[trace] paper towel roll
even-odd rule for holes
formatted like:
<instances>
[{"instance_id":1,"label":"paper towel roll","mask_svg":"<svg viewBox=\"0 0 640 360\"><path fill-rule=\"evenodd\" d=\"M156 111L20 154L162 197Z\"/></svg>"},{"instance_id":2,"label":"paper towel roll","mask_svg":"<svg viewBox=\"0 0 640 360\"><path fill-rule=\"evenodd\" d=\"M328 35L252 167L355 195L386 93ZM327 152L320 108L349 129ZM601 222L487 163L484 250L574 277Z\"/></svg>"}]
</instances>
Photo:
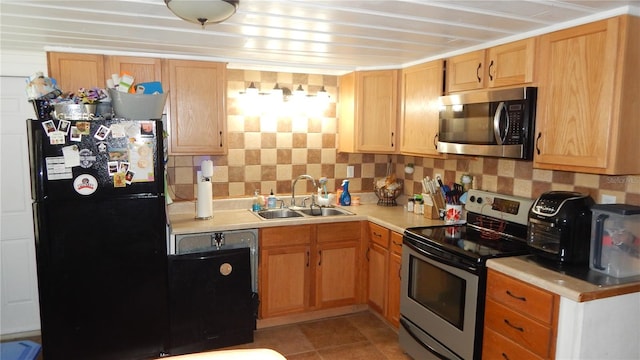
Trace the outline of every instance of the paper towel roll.
<instances>
[{"instance_id":1,"label":"paper towel roll","mask_svg":"<svg viewBox=\"0 0 640 360\"><path fill-rule=\"evenodd\" d=\"M213 208L212 203L212 183L208 181L199 181L197 188L197 203L196 201L197 212L196 217L199 219L208 219L212 217Z\"/></svg>"},{"instance_id":2,"label":"paper towel roll","mask_svg":"<svg viewBox=\"0 0 640 360\"><path fill-rule=\"evenodd\" d=\"M201 172L203 177L212 177L213 175L213 162L210 160L203 160L201 163Z\"/></svg>"}]
</instances>

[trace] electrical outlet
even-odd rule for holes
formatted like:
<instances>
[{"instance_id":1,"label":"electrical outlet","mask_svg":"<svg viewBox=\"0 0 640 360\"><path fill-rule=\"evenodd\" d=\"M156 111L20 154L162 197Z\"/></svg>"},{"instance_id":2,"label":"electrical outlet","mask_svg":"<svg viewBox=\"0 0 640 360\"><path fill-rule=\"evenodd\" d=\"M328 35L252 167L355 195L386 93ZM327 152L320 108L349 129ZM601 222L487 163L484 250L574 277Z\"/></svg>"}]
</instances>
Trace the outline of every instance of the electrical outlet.
<instances>
[{"instance_id":1,"label":"electrical outlet","mask_svg":"<svg viewBox=\"0 0 640 360\"><path fill-rule=\"evenodd\" d=\"M438 173L436 173L434 179L437 180L439 178L444 182L443 178L442 180L442 175Z\"/></svg>"},{"instance_id":2,"label":"electrical outlet","mask_svg":"<svg viewBox=\"0 0 640 360\"><path fill-rule=\"evenodd\" d=\"M617 200L616 196L612 195L601 194L601 203L604 204L614 204L618 201Z\"/></svg>"},{"instance_id":3,"label":"electrical outlet","mask_svg":"<svg viewBox=\"0 0 640 360\"><path fill-rule=\"evenodd\" d=\"M349 178L353 178L354 176L354 166L347 166L347 172L346 177Z\"/></svg>"}]
</instances>

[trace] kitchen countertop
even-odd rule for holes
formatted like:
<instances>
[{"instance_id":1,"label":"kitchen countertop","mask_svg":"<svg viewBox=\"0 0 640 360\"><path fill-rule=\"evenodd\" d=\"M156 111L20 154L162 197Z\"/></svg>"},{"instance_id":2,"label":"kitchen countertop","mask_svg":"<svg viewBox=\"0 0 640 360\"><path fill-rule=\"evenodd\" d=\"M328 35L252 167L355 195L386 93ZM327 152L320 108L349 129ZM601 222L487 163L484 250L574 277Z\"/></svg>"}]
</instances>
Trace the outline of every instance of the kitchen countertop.
<instances>
[{"instance_id":1,"label":"kitchen countertop","mask_svg":"<svg viewBox=\"0 0 640 360\"><path fill-rule=\"evenodd\" d=\"M318 217L303 217L263 220L250 210L250 200L242 202L222 201L218 203L214 202L213 218L206 220L195 219L195 202L177 202L168 206L172 235L206 232L293 225L326 223L333 222L358 221L369 221L390 229L402 234L406 228L423 226L442 225L444 221L438 220L432 220L416 214L405 211L402 205L388 207L375 205L375 198L360 205L339 207L354 214L353 215Z\"/></svg>"},{"instance_id":2,"label":"kitchen countertop","mask_svg":"<svg viewBox=\"0 0 640 360\"><path fill-rule=\"evenodd\" d=\"M425 226L442 225L443 221L430 219L408 212L400 205L392 207L377 206L375 195L371 197L362 194L362 205L341 207L355 215L320 217L302 217L282 219L262 219L248 209L251 207L251 199L235 199L214 201L213 219L203 220L195 219L196 202L178 202L168 206L172 235L266 227L353 221L369 221L402 234L406 228ZM541 266L528 260L526 256L489 259L486 265L490 268L577 302L582 302L636 292L640 292L640 282L621 285L598 286Z\"/></svg>"},{"instance_id":3,"label":"kitchen countertop","mask_svg":"<svg viewBox=\"0 0 640 360\"><path fill-rule=\"evenodd\" d=\"M640 282L636 282L622 285L607 285L605 286L595 285L583 280L572 277L544 267L530 260L528 256L518 256L487 260L487 267L548 291L577 302L582 302L599 299L631 293L640 292Z\"/></svg>"}]
</instances>

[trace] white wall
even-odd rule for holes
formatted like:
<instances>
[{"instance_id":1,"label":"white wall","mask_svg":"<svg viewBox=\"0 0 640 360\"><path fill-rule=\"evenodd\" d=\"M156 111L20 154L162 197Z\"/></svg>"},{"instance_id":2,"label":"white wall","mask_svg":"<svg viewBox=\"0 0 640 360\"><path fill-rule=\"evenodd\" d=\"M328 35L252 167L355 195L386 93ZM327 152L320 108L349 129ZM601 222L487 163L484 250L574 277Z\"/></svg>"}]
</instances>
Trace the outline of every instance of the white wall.
<instances>
[{"instance_id":1,"label":"white wall","mask_svg":"<svg viewBox=\"0 0 640 360\"><path fill-rule=\"evenodd\" d=\"M27 76L37 71L46 72L46 53L20 53L3 50L0 59L0 99L1 103L0 142L1 147L0 166L0 183L2 190L0 200L0 335L4 335L36 331L40 329L34 236L33 232L30 189L28 155L25 120L32 117L36 116L27 98L25 90Z\"/></svg>"}]
</instances>

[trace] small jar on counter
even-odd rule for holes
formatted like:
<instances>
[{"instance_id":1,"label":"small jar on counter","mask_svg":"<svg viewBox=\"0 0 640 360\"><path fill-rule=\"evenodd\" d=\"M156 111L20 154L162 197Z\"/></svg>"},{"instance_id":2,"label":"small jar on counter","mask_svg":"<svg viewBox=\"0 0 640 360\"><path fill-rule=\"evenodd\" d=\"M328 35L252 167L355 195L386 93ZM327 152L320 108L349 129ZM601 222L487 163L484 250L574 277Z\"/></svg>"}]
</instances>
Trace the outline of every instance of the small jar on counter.
<instances>
[{"instance_id":1,"label":"small jar on counter","mask_svg":"<svg viewBox=\"0 0 640 360\"><path fill-rule=\"evenodd\" d=\"M409 198L407 202L407 211L410 212L414 212L414 208L415 200L413 198Z\"/></svg>"}]
</instances>

